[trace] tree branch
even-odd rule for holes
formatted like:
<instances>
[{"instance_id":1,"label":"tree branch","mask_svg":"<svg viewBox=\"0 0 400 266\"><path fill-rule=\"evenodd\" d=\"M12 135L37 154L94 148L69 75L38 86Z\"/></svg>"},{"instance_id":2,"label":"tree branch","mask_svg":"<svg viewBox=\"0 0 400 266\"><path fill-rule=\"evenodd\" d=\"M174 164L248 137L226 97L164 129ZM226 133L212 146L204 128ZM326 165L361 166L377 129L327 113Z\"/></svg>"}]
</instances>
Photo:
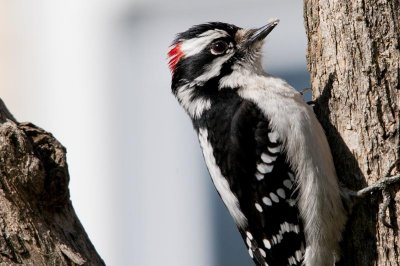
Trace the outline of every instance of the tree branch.
<instances>
[{"instance_id":1,"label":"tree branch","mask_svg":"<svg viewBox=\"0 0 400 266\"><path fill-rule=\"evenodd\" d=\"M21 264L26 265L84 265L105 265L90 241L73 209L69 196L69 176L66 158L66 149L54 138L52 134L30 123L18 123L0 98L0 261L1 265Z\"/></svg>"}]
</instances>

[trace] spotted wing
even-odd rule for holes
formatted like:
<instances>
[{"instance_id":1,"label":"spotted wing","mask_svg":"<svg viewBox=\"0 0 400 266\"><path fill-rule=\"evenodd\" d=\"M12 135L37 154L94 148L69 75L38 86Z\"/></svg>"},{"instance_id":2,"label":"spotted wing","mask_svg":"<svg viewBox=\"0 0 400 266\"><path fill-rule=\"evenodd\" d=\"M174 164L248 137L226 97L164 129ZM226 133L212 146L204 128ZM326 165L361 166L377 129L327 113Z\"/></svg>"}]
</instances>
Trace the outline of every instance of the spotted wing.
<instances>
[{"instance_id":1,"label":"spotted wing","mask_svg":"<svg viewBox=\"0 0 400 266\"><path fill-rule=\"evenodd\" d=\"M279 134L271 129L269 122L256 105L247 101L238 103L230 119L226 117L219 121L215 119L209 118L208 127L210 131L209 139L214 149L213 154L222 174L228 182L231 190L238 200L240 210L247 220L247 225L238 227L247 246L250 255L257 265L301 265L304 249L304 236L296 200L297 195L294 176L286 157ZM228 107L225 112L228 117L230 112ZM228 135L228 139L221 137Z\"/></svg>"}]
</instances>

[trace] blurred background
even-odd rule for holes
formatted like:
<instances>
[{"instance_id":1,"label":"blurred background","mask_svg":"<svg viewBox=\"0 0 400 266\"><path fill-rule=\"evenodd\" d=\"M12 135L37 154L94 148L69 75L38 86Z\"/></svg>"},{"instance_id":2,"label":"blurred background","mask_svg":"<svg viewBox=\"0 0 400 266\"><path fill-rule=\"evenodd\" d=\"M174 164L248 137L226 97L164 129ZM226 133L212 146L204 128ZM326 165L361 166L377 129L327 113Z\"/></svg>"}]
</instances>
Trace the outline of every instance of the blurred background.
<instances>
[{"instance_id":1,"label":"blurred background","mask_svg":"<svg viewBox=\"0 0 400 266\"><path fill-rule=\"evenodd\" d=\"M30 121L54 134L68 150L71 199L80 219L97 250L107 265L151 266L156 265L181 266L240 266L253 265L232 220L215 191L205 166L195 133L188 118L170 92L170 77L166 57L169 45L177 32L184 31L191 25L209 21L220 21L232 23L242 27L259 27L272 17L280 18L280 23L266 40L264 65L268 72L282 77L299 90L309 86L309 79L306 69L306 42L302 14L302 1L278 0L217 1L141 0L72 0L66 1L44 0L28 1L0 1L0 96L19 121Z\"/></svg>"}]
</instances>

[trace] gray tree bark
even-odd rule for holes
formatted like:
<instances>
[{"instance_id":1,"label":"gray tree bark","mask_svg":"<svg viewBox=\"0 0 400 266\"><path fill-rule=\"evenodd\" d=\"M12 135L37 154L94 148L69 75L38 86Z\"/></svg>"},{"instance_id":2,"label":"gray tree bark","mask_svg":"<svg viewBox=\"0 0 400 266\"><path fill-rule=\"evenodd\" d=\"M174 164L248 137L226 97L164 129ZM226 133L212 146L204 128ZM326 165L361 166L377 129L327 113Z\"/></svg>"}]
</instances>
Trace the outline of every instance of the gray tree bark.
<instances>
[{"instance_id":1,"label":"gray tree bark","mask_svg":"<svg viewBox=\"0 0 400 266\"><path fill-rule=\"evenodd\" d=\"M66 160L66 149L49 133L29 123L18 123L7 109L0 98L0 265L104 265L104 263L94 248L75 213L70 200L68 187L69 179L68 168Z\"/></svg>"},{"instance_id":2,"label":"gray tree bark","mask_svg":"<svg viewBox=\"0 0 400 266\"><path fill-rule=\"evenodd\" d=\"M387 170L391 176L400 173L399 158L399 135L400 59L400 0L355 0L349 1L327 0L304 0L304 15L308 41L308 68L311 74L313 97L316 101L316 112L327 134L331 147L338 175L342 183L349 188L356 190L376 182ZM382 204L382 194L376 193L365 199L355 206L348 222L342 245L342 259L339 265L400 265L399 233L400 211L400 195L398 186L393 186L389 191L393 198L386 213L388 221L394 228L387 228L378 218L379 208Z\"/></svg>"}]
</instances>

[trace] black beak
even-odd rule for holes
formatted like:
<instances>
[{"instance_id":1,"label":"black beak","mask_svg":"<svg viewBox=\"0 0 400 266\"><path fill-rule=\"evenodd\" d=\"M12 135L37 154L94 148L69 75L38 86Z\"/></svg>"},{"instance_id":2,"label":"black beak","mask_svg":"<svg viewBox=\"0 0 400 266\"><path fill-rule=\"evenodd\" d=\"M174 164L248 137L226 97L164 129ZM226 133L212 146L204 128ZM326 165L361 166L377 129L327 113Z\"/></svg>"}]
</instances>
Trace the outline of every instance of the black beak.
<instances>
[{"instance_id":1,"label":"black beak","mask_svg":"<svg viewBox=\"0 0 400 266\"><path fill-rule=\"evenodd\" d=\"M246 41L245 46L248 47L255 43L264 39L275 27L279 22L279 20L277 19L275 19L273 20L264 26L254 30L249 36L247 40Z\"/></svg>"}]
</instances>

